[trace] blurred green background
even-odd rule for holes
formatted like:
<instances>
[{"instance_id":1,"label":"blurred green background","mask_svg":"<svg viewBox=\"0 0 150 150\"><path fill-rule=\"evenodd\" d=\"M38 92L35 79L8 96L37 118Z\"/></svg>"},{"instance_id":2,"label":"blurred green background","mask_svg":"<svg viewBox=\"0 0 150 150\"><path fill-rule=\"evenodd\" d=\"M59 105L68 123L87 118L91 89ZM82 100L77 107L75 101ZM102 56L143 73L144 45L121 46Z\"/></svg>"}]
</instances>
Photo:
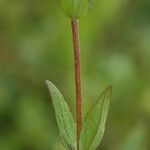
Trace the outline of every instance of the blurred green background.
<instances>
[{"instance_id":1,"label":"blurred green background","mask_svg":"<svg viewBox=\"0 0 150 150\"><path fill-rule=\"evenodd\" d=\"M70 20L61 13L58 7L57 1L47 0L0 0L0 150L64 150L59 140L56 122L54 116L54 112L48 91L45 82L46 79L50 80L60 89L70 106L75 118L75 103L74 84L73 63L72 42L70 24ZM92 12L80 21L81 58L82 62L83 96L83 114L85 114L94 103L100 94L109 84L113 84L113 96L105 133L103 140L98 150L150 150L150 53L150 0L94 0Z\"/></svg>"}]
</instances>

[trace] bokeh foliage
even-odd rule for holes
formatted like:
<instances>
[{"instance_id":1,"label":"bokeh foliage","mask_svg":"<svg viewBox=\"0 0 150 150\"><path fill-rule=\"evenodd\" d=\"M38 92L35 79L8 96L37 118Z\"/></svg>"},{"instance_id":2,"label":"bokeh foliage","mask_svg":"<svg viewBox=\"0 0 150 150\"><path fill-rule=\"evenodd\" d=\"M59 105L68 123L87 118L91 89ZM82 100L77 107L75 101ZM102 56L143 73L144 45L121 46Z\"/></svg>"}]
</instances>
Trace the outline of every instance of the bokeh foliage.
<instances>
[{"instance_id":1,"label":"bokeh foliage","mask_svg":"<svg viewBox=\"0 0 150 150\"><path fill-rule=\"evenodd\" d=\"M67 100L74 115L75 109L74 80L73 68L72 43L70 25L69 19L61 13L55 0L27 0L23 1L19 0L1 0L0 3L0 150L64 150L59 141L54 112L44 80L47 79L53 81L61 91ZM146 0L128 0L124 1L116 0L94 0L92 12L80 21L81 48L82 62L83 96L84 114L96 100L100 92L109 84L113 84L113 96L111 104L111 108L104 138L99 149L110 150L126 150L133 149L134 145L137 150L150 150L150 145L149 141L150 137L150 18L150 1Z\"/></svg>"}]
</instances>

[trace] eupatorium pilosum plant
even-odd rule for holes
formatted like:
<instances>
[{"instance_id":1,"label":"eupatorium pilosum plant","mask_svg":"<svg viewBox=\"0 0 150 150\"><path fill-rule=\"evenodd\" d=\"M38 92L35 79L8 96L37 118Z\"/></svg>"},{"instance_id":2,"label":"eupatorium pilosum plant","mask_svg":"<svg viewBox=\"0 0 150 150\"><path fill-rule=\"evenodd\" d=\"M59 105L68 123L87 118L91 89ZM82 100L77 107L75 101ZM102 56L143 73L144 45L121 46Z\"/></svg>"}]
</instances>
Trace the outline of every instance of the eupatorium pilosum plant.
<instances>
[{"instance_id":1,"label":"eupatorium pilosum plant","mask_svg":"<svg viewBox=\"0 0 150 150\"><path fill-rule=\"evenodd\" d=\"M71 113L67 104L59 90L58 90L54 84L49 81L46 81L49 90L52 98L54 108L60 136L61 141L64 146L66 150L95 150L101 142L102 138L105 128L105 124L109 107L110 103L112 87L111 86L107 87L104 91L100 96L95 104L87 114L85 118L82 123L82 97L81 86L80 63L80 49L78 29L78 19L86 15L91 6L91 0L59 0L60 5L63 12L70 18L71 22L72 33L73 39L74 59L75 77L76 99L76 123L75 123Z\"/></svg>"}]
</instances>

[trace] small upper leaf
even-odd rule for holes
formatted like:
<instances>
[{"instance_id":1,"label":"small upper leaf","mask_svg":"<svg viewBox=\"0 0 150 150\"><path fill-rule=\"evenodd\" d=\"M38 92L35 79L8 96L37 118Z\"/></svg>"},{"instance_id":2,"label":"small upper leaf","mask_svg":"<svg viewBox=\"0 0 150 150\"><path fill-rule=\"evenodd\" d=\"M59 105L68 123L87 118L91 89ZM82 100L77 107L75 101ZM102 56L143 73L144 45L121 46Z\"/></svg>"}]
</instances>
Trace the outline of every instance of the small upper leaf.
<instances>
[{"instance_id":1,"label":"small upper leaf","mask_svg":"<svg viewBox=\"0 0 150 150\"><path fill-rule=\"evenodd\" d=\"M61 141L67 150L76 150L76 127L71 113L67 104L64 99L62 95L56 87L56 86L49 81L46 81L47 85L51 95L55 112L57 122L59 130Z\"/></svg>"},{"instance_id":2,"label":"small upper leaf","mask_svg":"<svg viewBox=\"0 0 150 150\"><path fill-rule=\"evenodd\" d=\"M92 1L91 3L92 0L59 0L60 6L63 11L68 17L72 18L77 19L86 15L89 9L90 7L91 9L91 5Z\"/></svg>"},{"instance_id":3,"label":"small upper leaf","mask_svg":"<svg viewBox=\"0 0 150 150\"><path fill-rule=\"evenodd\" d=\"M89 112L88 112L84 122L83 121L83 125L80 137L80 141L81 149L84 150L95 150L99 144L101 142L102 138L105 128L105 124L110 103L112 87L110 85L101 95L96 103Z\"/></svg>"}]
</instances>

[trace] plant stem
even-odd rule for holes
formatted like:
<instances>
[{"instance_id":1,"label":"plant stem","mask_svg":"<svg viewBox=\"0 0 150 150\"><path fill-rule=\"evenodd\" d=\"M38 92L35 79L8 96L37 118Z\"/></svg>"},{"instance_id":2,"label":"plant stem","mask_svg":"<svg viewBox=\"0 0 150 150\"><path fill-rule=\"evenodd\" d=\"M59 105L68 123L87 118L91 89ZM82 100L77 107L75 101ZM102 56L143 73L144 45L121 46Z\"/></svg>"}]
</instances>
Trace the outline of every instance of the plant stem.
<instances>
[{"instance_id":1,"label":"plant stem","mask_svg":"<svg viewBox=\"0 0 150 150\"><path fill-rule=\"evenodd\" d=\"M81 87L81 77L80 60L80 44L79 40L78 25L78 20L74 19L72 19L71 22L72 33L73 39L74 55L74 60L75 76L75 80L76 96L76 113L77 135L77 150L80 150L79 146L80 134L82 126L82 104Z\"/></svg>"}]
</instances>

